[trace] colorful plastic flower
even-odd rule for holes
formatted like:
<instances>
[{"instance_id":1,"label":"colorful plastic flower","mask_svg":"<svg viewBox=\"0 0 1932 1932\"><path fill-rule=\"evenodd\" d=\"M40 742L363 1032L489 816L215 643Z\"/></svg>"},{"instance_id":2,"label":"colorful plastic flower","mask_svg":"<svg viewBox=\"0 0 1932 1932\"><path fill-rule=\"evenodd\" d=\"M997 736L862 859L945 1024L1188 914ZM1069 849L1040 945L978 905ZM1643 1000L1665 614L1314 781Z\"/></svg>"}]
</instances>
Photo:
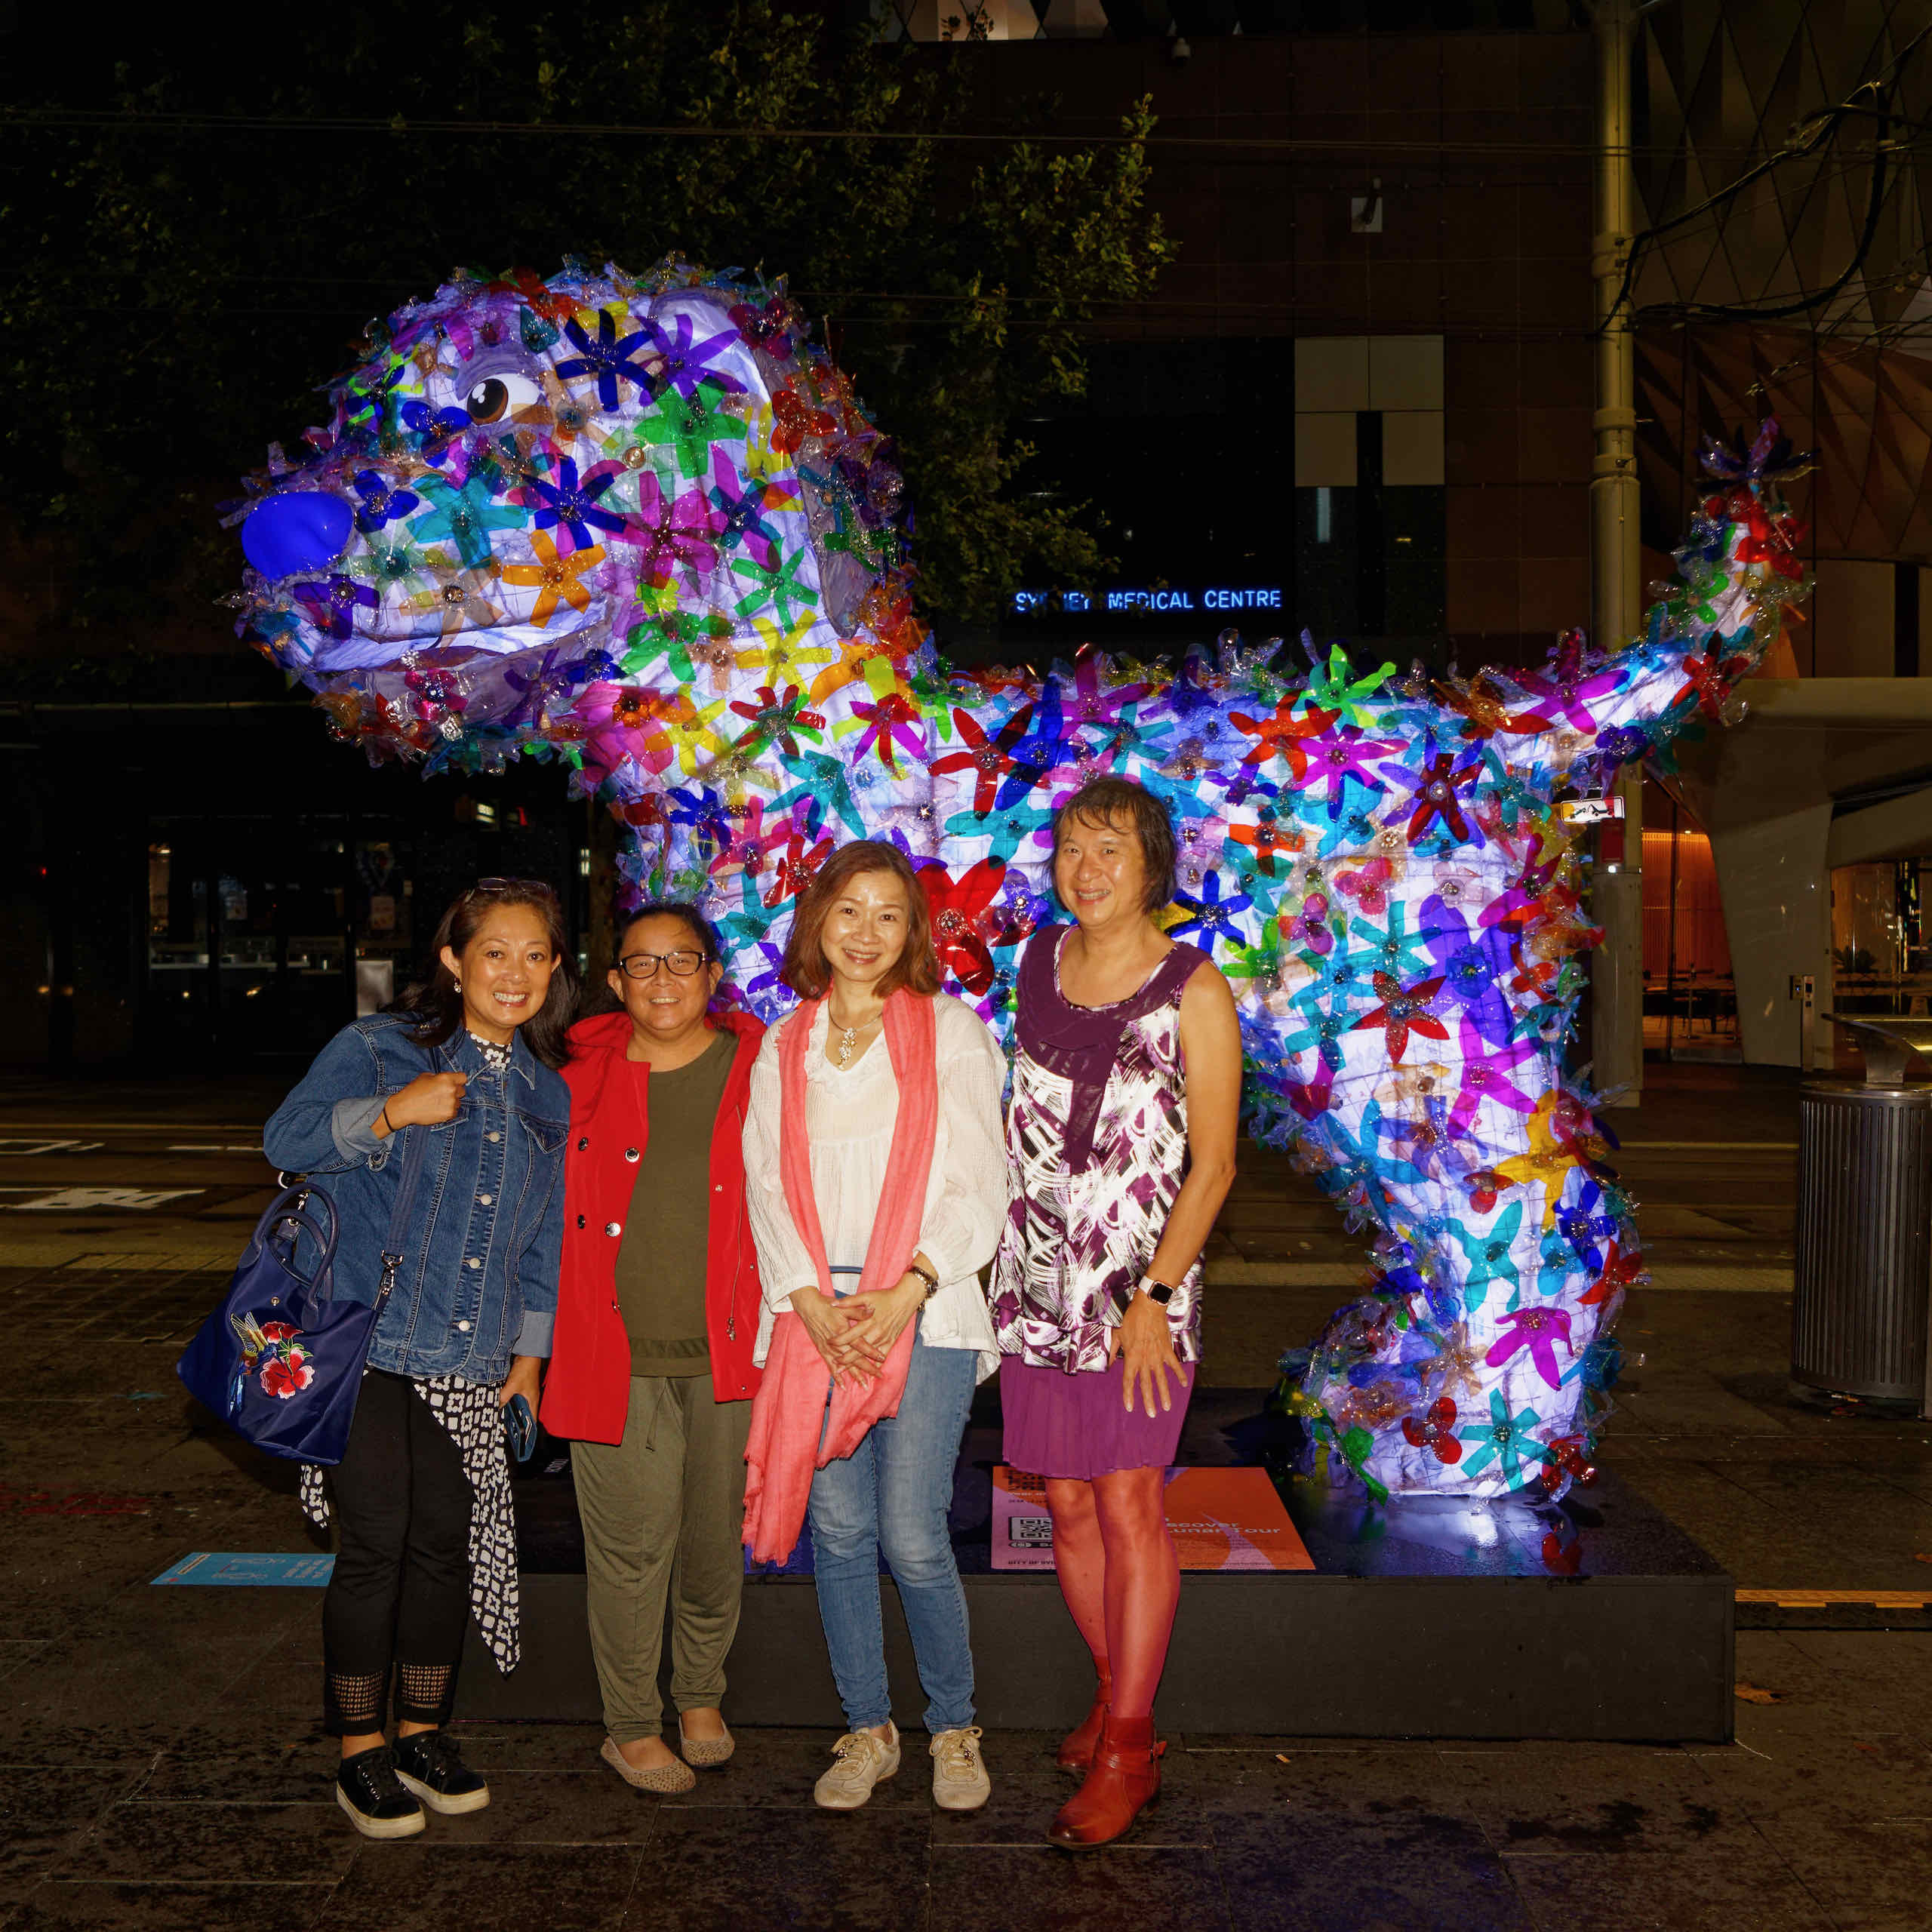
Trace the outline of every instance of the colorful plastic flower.
<instances>
[{"instance_id":1,"label":"colorful plastic flower","mask_svg":"<svg viewBox=\"0 0 1932 1932\"><path fill-rule=\"evenodd\" d=\"M788 685L781 694L770 685L756 687L751 701L734 700L731 707L734 712L750 721L752 730L740 743L776 744L792 759L799 755L799 736L819 741L826 723L825 715L805 709L805 700L797 685Z\"/></svg>"},{"instance_id":2,"label":"colorful plastic flower","mask_svg":"<svg viewBox=\"0 0 1932 1932\"><path fill-rule=\"evenodd\" d=\"M1176 892L1174 901L1187 915L1168 929L1173 935L1196 934L1204 950L1211 957L1217 941L1238 944L1241 934L1238 920L1252 905L1251 897L1244 893L1223 899L1219 873L1211 872L1203 878L1198 896L1181 890Z\"/></svg>"},{"instance_id":3,"label":"colorful plastic flower","mask_svg":"<svg viewBox=\"0 0 1932 1932\"><path fill-rule=\"evenodd\" d=\"M782 543L780 528L768 519L771 515L799 508L795 493L775 483L747 481L740 486L734 466L725 451L713 450L710 499L717 515L716 532L720 549L730 549L742 543L755 562L768 571L777 568Z\"/></svg>"},{"instance_id":4,"label":"colorful plastic flower","mask_svg":"<svg viewBox=\"0 0 1932 1932\"><path fill-rule=\"evenodd\" d=\"M1023 738L1034 708L1028 704L1013 712L989 738L971 711L962 706L955 708L952 717L964 747L934 760L929 768L935 778L969 768L976 774L974 813L982 818L995 808L1001 780L1017 768L1013 748Z\"/></svg>"},{"instance_id":5,"label":"colorful plastic flower","mask_svg":"<svg viewBox=\"0 0 1932 1932\"><path fill-rule=\"evenodd\" d=\"M504 583L521 587L535 586L539 592L528 620L540 629L546 628L561 601L581 613L589 608L591 588L581 581L583 574L603 562L605 553L599 545L561 555L551 536L542 531L531 531L528 540L536 560L533 564L505 565L500 573Z\"/></svg>"},{"instance_id":6,"label":"colorful plastic flower","mask_svg":"<svg viewBox=\"0 0 1932 1932\"><path fill-rule=\"evenodd\" d=\"M1614 1238L1610 1242L1596 1280L1578 1299L1580 1306L1593 1306L1608 1303L1626 1290L1650 1278L1641 1251L1633 1247L1629 1252L1620 1251L1618 1241Z\"/></svg>"},{"instance_id":7,"label":"colorful plastic flower","mask_svg":"<svg viewBox=\"0 0 1932 1932\"><path fill-rule=\"evenodd\" d=\"M1404 1437L1411 1447L1429 1449L1441 1464L1454 1465L1460 1461L1463 1453L1462 1443L1454 1432L1459 1412L1454 1400L1445 1395L1433 1402L1423 1416L1406 1416L1401 1426Z\"/></svg>"},{"instance_id":8,"label":"colorful plastic flower","mask_svg":"<svg viewBox=\"0 0 1932 1932\"><path fill-rule=\"evenodd\" d=\"M1381 1003L1354 1023L1354 1031L1377 1027L1383 1029L1391 1060L1399 1065L1412 1032L1429 1038L1447 1041L1448 1032L1429 1011L1443 983L1440 977L1422 980L1406 989L1392 975L1377 970L1374 974L1374 986Z\"/></svg>"},{"instance_id":9,"label":"colorful plastic flower","mask_svg":"<svg viewBox=\"0 0 1932 1932\"><path fill-rule=\"evenodd\" d=\"M1276 856L1297 854L1306 848L1305 836L1291 824L1284 825L1275 806L1266 803L1257 808L1254 824L1235 824L1227 830L1229 841L1247 848L1252 854L1256 869L1271 879L1275 876Z\"/></svg>"},{"instance_id":10,"label":"colorful plastic flower","mask_svg":"<svg viewBox=\"0 0 1932 1932\"><path fill-rule=\"evenodd\" d=\"M1514 1082L1510 1077L1520 1066L1540 1066L1548 1052L1540 1041L1531 1037L1493 1046L1479 1035L1466 1011L1460 1020L1460 1048L1458 1064L1458 1090L1451 1109L1451 1124L1459 1132L1466 1131L1485 1100L1521 1115L1532 1113L1536 1103L1533 1094ZM1525 1085L1540 1087L1541 1081L1532 1081Z\"/></svg>"},{"instance_id":11,"label":"colorful plastic flower","mask_svg":"<svg viewBox=\"0 0 1932 1932\"><path fill-rule=\"evenodd\" d=\"M1506 1282L1513 1296L1520 1291L1520 1276L1512 1256L1512 1247L1521 1230L1524 1210L1521 1201L1512 1201L1484 1230L1473 1228L1460 1219L1451 1219L1447 1228L1462 1249L1469 1266L1463 1287L1464 1306L1472 1314L1481 1309L1491 1283Z\"/></svg>"},{"instance_id":12,"label":"colorful plastic flower","mask_svg":"<svg viewBox=\"0 0 1932 1932\"><path fill-rule=\"evenodd\" d=\"M1307 774L1309 761L1305 741L1319 737L1336 719L1337 713L1312 708L1298 717L1295 714L1302 695L1297 691L1281 699L1271 716L1260 719L1241 712L1230 712L1229 721L1256 741L1241 761L1246 765L1257 766L1277 755L1284 761L1294 780L1299 784Z\"/></svg>"},{"instance_id":13,"label":"colorful plastic flower","mask_svg":"<svg viewBox=\"0 0 1932 1932\"><path fill-rule=\"evenodd\" d=\"M378 531L392 521L406 517L418 507L422 500L416 493L368 469L355 475L352 483L360 501L355 513L355 527L367 535Z\"/></svg>"},{"instance_id":14,"label":"colorful plastic flower","mask_svg":"<svg viewBox=\"0 0 1932 1932\"><path fill-rule=\"evenodd\" d=\"M897 693L889 693L875 703L852 705L850 719L834 728L835 735L844 735L856 729L860 734L849 752L855 761L875 752L883 767L897 772L896 749L902 749L915 759L923 761L927 749L921 719L916 709Z\"/></svg>"},{"instance_id":15,"label":"colorful plastic flower","mask_svg":"<svg viewBox=\"0 0 1932 1932\"><path fill-rule=\"evenodd\" d=\"M1383 771L1397 776L1414 793L1414 807L1405 830L1412 844L1418 841L1439 821L1443 835L1457 844L1472 842L1472 827L1462 808L1461 793L1479 777L1483 767L1479 756L1457 766L1454 752L1436 753L1415 771L1385 764Z\"/></svg>"},{"instance_id":16,"label":"colorful plastic flower","mask_svg":"<svg viewBox=\"0 0 1932 1932\"><path fill-rule=\"evenodd\" d=\"M986 937L989 910L1004 880L1007 868L1004 860L989 858L978 861L956 880L942 866L921 868L918 878L929 903L935 947L942 967L951 973L964 989L976 998L983 995L991 986L995 970Z\"/></svg>"},{"instance_id":17,"label":"colorful plastic flower","mask_svg":"<svg viewBox=\"0 0 1932 1932\"><path fill-rule=\"evenodd\" d=\"M611 306L606 306L596 311L594 335L576 315L563 321L563 332L579 353L555 364L555 374L564 380L587 378L594 380L603 409L614 412L620 405L622 384L628 383L645 394L653 393L663 375L644 366L638 356L652 346L655 332L648 324L620 337Z\"/></svg>"},{"instance_id":18,"label":"colorful plastic flower","mask_svg":"<svg viewBox=\"0 0 1932 1932\"><path fill-rule=\"evenodd\" d=\"M652 409L638 417L630 428L634 448L644 453L665 452L659 461L688 481L711 473L715 491L718 480L714 457L735 478L724 452L712 448L718 443L743 444L746 426L742 417L718 408L728 392L715 377L706 380L688 396L674 386L661 390ZM747 490L746 495L762 494Z\"/></svg>"},{"instance_id":19,"label":"colorful plastic flower","mask_svg":"<svg viewBox=\"0 0 1932 1932\"><path fill-rule=\"evenodd\" d=\"M1541 1306L1508 1311L1501 1317L1501 1331L1484 1356L1485 1362L1492 1367L1504 1366L1519 1352L1527 1349L1534 1367L1548 1386L1553 1389L1561 1387L1562 1377L1555 1361L1555 1348L1559 1340L1574 1358L1574 1351L1571 1340L1572 1318L1568 1312L1559 1307Z\"/></svg>"},{"instance_id":20,"label":"colorful plastic flower","mask_svg":"<svg viewBox=\"0 0 1932 1932\"><path fill-rule=\"evenodd\" d=\"M1523 1479L1522 1464L1526 1461L1539 1467L1549 1460L1549 1451L1531 1435L1540 1420L1535 1409L1526 1406L1512 1416L1500 1388L1490 1393L1490 1420L1463 1426L1457 1433L1463 1445L1478 1444L1463 1466L1466 1475L1478 1475L1494 1462L1513 1487L1520 1486Z\"/></svg>"},{"instance_id":21,"label":"colorful plastic flower","mask_svg":"<svg viewBox=\"0 0 1932 1932\"><path fill-rule=\"evenodd\" d=\"M1594 1177L1581 1171L1574 1197L1558 1208L1555 1219L1556 1229L1581 1263L1594 1273L1603 1268L1604 1257L1598 1243L1617 1234L1618 1224L1616 1217L1600 1211L1604 1204L1604 1192Z\"/></svg>"},{"instance_id":22,"label":"colorful plastic flower","mask_svg":"<svg viewBox=\"0 0 1932 1932\"><path fill-rule=\"evenodd\" d=\"M819 602L818 589L802 581L798 575L811 555L808 546L780 555L775 566L768 568L753 558L734 559L730 571L750 586L734 608L740 618L749 618L769 608L775 611L779 624L788 628L795 623L797 613L815 610ZM710 512L707 504L707 528L715 512ZM814 697L822 695L814 686Z\"/></svg>"},{"instance_id":23,"label":"colorful plastic flower","mask_svg":"<svg viewBox=\"0 0 1932 1932\"><path fill-rule=\"evenodd\" d=\"M346 641L354 633L358 610L375 611L379 602L376 592L369 585L358 583L347 574L337 573L324 579L300 581L291 585L291 594L315 627L338 641Z\"/></svg>"},{"instance_id":24,"label":"colorful plastic flower","mask_svg":"<svg viewBox=\"0 0 1932 1932\"><path fill-rule=\"evenodd\" d=\"M788 841L786 852L777 860L774 882L771 890L764 895L763 903L768 910L799 897L834 849L833 841L827 836L808 848L804 835L795 834Z\"/></svg>"},{"instance_id":25,"label":"colorful plastic flower","mask_svg":"<svg viewBox=\"0 0 1932 1932\"><path fill-rule=\"evenodd\" d=\"M472 568L485 565L492 555L492 531L523 529L526 516L519 508L495 501L500 480L494 469L474 469L459 487L440 477L423 478L419 486L429 510L413 519L409 528L416 541L423 545L447 540L454 543L464 565Z\"/></svg>"}]
</instances>

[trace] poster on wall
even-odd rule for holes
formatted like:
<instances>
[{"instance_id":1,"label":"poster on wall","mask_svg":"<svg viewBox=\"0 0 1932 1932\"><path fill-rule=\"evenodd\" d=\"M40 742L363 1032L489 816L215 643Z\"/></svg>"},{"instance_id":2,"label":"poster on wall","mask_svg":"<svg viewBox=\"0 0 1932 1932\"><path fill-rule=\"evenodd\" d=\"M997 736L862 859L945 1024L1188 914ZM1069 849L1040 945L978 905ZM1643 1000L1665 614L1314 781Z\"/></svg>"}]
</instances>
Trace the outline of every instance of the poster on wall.
<instances>
[{"instance_id":1,"label":"poster on wall","mask_svg":"<svg viewBox=\"0 0 1932 1932\"><path fill-rule=\"evenodd\" d=\"M1165 1514L1184 1571L1312 1571L1315 1566L1266 1470L1257 1467L1172 1466L1166 1472ZM993 1469L991 1564L995 1571L1048 1571L1053 1567L1052 1537L1042 1479L1000 1465Z\"/></svg>"}]
</instances>

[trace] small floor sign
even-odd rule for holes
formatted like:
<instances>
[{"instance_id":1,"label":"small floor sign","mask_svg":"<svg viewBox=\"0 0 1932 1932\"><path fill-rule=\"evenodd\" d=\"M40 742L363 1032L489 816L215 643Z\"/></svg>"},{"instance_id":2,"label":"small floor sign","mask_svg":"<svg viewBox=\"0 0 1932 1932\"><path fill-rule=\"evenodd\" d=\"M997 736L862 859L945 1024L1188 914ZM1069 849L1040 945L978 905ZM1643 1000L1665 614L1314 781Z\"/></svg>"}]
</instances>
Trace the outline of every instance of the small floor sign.
<instances>
[{"instance_id":1,"label":"small floor sign","mask_svg":"<svg viewBox=\"0 0 1932 1932\"><path fill-rule=\"evenodd\" d=\"M330 1580L335 1559L333 1555L309 1552L193 1552L183 1558L152 1581L155 1586L272 1586L325 1587Z\"/></svg>"}]
</instances>

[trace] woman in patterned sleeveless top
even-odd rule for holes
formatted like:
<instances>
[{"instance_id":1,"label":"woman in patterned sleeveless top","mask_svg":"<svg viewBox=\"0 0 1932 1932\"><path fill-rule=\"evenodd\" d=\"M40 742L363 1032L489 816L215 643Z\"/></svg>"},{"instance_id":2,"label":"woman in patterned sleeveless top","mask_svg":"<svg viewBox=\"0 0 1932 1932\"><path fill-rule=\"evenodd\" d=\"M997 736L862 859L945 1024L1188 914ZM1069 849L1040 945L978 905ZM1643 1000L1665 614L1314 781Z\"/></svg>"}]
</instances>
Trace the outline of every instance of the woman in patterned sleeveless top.
<instances>
[{"instance_id":1,"label":"woman in patterned sleeveless top","mask_svg":"<svg viewBox=\"0 0 1932 1932\"><path fill-rule=\"evenodd\" d=\"M1077 924L1042 929L1029 943L1018 976L1017 1044L1007 1137L1014 1198L996 1260L993 1290L1007 1464L1045 1478L1057 1569L1066 1604L1094 1657L1098 1687L1090 1715L1060 1747L1061 1766L1084 1774L1081 1789L1055 1818L1048 1836L1071 1849L1117 1838L1160 1786L1152 1712L1179 1593L1178 1560L1164 1517L1164 1490L1200 1353L1201 1254L1232 1180L1242 1055L1231 989L1201 951L1170 940L1152 916L1174 897L1175 843L1164 807L1137 783L1111 777L1091 781L1062 805L1054 821L1055 892Z\"/></svg>"}]
</instances>

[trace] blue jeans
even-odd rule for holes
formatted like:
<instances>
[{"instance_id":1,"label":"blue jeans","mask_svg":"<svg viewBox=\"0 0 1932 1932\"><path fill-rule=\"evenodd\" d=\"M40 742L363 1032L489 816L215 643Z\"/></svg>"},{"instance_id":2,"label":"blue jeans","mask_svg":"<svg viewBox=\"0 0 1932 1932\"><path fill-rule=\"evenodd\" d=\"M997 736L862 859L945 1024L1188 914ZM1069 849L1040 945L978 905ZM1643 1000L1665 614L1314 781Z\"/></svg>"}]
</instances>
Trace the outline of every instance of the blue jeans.
<instances>
[{"instance_id":1,"label":"blue jeans","mask_svg":"<svg viewBox=\"0 0 1932 1932\"><path fill-rule=\"evenodd\" d=\"M878 1421L848 1457L833 1461L816 1473L808 1499L818 1604L833 1672L850 1730L885 1725L891 1718L878 1564L881 1550L897 1586L928 1703L924 1721L932 1734L972 1724L974 1677L966 1605L947 1527L956 1463L975 1386L977 1355L971 1349L929 1348L915 1337L899 1414Z\"/></svg>"}]
</instances>

